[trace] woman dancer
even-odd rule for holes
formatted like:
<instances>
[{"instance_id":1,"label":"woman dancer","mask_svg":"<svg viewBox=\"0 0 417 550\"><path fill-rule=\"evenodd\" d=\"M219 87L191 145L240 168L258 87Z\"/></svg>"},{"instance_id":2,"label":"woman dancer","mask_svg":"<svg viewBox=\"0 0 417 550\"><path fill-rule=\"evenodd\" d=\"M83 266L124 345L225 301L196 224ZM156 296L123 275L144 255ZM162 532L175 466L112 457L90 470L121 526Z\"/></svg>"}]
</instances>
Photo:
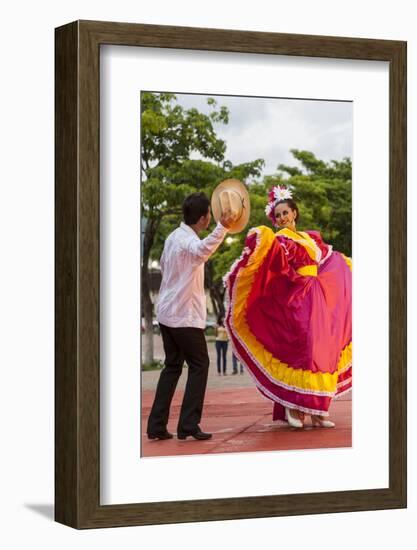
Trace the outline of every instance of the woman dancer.
<instances>
[{"instance_id":1,"label":"woman dancer","mask_svg":"<svg viewBox=\"0 0 417 550\"><path fill-rule=\"evenodd\" d=\"M226 324L235 354L246 366L261 393L274 402L273 420L286 420L292 427L303 428L306 413L311 416L313 426L329 428L335 425L328 417L331 400L350 390L352 385L351 302L351 260L324 243L318 231L299 232L295 226L300 215L289 188L278 186L270 190L266 213L278 230L275 234L269 227L261 226L249 231L242 255L224 278L228 302Z\"/></svg>"}]
</instances>

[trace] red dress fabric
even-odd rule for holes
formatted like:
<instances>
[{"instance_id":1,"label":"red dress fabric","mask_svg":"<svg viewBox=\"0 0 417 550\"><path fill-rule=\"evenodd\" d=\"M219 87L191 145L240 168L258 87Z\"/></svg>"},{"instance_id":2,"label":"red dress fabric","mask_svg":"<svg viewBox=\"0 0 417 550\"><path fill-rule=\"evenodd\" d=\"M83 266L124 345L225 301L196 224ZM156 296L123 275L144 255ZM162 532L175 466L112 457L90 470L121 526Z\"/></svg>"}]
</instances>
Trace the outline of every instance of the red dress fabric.
<instances>
[{"instance_id":1,"label":"red dress fabric","mask_svg":"<svg viewBox=\"0 0 417 550\"><path fill-rule=\"evenodd\" d=\"M262 394L274 402L273 419L285 420L285 407L295 408L306 413L327 416L332 398L350 390L352 385L351 344L352 331L351 310L352 293L350 260L324 243L318 232L295 233L287 229L275 233L269 228L262 226L249 232L242 255L225 278L227 299L226 326L236 354L249 371Z\"/></svg>"}]
</instances>

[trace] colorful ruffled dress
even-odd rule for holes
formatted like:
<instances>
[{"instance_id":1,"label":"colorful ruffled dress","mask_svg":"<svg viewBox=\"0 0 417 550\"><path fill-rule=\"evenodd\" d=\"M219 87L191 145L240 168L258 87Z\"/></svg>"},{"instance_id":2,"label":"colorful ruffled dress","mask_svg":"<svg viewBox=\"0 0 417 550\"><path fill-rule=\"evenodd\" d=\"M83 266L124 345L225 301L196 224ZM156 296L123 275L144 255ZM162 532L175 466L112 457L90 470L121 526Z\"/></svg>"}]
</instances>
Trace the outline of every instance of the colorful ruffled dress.
<instances>
[{"instance_id":1,"label":"colorful ruffled dress","mask_svg":"<svg viewBox=\"0 0 417 550\"><path fill-rule=\"evenodd\" d=\"M273 420L285 420L285 407L295 408L308 414L327 416L332 399L349 391L352 386L352 291L351 260L323 242L318 231L295 232L287 228L275 232L264 226L250 230L241 256L224 279L227 297L226 326L236 355L252 376L259 391L274 402Z\"/></svg>"}]
</instances>

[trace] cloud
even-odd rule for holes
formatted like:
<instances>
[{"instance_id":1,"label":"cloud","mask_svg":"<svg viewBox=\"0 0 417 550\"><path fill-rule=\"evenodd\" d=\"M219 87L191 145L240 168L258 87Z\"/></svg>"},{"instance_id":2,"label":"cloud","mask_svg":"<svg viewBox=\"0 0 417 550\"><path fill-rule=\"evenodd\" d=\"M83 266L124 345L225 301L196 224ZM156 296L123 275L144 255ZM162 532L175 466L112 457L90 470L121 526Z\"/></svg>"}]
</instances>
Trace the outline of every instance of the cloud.
<instances>
[{"instance_id":1,"label":"cloud","mask_svg":"<svg viewBox=\"0 0 417 550\"><path fill-rule=\"evenodd\" d=\"M326 161L341 160L345 157L352 157L352 140L353 104L349 102L271 98L256 98L224 96L209 96L215 98L219 105L227 105L230 114L228 125L216 124L217 135L227 142L226 158L237 164L261 158L265 160L264 174L273 174L279 164L298 165L290 153L290 149L310 150L319 158ZM177 101L186 108L195 107L204 112L209 113L206 95L177 94Z\"/></svg>"}]
</instances>

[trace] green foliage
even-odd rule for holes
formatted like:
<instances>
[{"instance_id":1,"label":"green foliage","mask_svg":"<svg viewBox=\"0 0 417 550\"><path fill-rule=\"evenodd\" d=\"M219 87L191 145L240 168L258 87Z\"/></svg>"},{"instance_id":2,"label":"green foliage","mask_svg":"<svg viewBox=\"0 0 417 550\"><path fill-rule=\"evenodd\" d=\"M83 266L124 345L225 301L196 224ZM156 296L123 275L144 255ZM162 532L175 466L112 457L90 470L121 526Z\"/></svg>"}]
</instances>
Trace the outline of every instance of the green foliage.
<instances>
[{"instance_id":1,"label":"green foliage","mask_svg":"<svg viewBox=\"0 0 417 550\"><path fill-rule=\"evenodd\" d=\"M145 172L156 167L163 167L167 169L189 159L191 152L196 151L206 158L211 158L219 161L223 160L226 144L216 136L213 126L213 122L228 123L228 110L223 106L220 111L214 111L207 115L200 113L196 108L186 109L175 103L176 98L175 94L159 94L144 92L141 97L142 143L142 168ZM212 108L216 107L216 101L207 101Z\"/></svg>"},{"instance_id":2,"label":"green foliage","mask_svg":"<svg viewBox=\"0 0 417 550\"><path fill-rule=\"evenodd\" d=\"M300 210L300 222L297 226L300 230L313 229L320 231L324 240L330 244L337 250L351 257L352 241L352 215L351 211L352 191L352 167L350 158L346 158L341 161L333 161L329 163L319 160L310 152L293 149L291 152L301 165L301 170L296 168L283 165L278 165L278 170L288 173L290 177L284 178L282 173L274 178L270 178L270 186L280 182L294 187L294 195Z\"/></svg>"},{"instance_id":3,"label":"green foliage","mask_svg":"<svg viewBox=\"0 0 417 550\"><path fill-rule=\"evenodd\" d=\"M148 363L143 363L141 367L142 372L143 371L147 371L160 370L165 367L164 366L164 362L163 362L159 360L153 360L152 362Z\"/></svg>"},{"instance_id":4,"label":"green foliage","mask_svg":"<svg viewBox=\"0 0 417 550\"><path fill-rule=\"evenodd\" d=\"M226 147L225 142L216 136L213 123L228 123L228 110L224 107L211 111L208 116L195 109L185 109L176 103L176 95L168 93L157 93L144 92L141 96L142 147L141 158L142 181L141 186L141 199L142 217L149 221L157 222L153 225L157 227L166 216L180 216L182 203L185 197L196 190L204 190L220 177L223 171L219 165L205 160L191 160L191 155L196 153L205 159L211 159L218 163L223 160ZM217 106L216 101L210 97L207 102L214 110ZM146 244L152 246L156 234L151 234ZM171 225L164 222L163 226Z\"/></svg>"}]
</instances>

